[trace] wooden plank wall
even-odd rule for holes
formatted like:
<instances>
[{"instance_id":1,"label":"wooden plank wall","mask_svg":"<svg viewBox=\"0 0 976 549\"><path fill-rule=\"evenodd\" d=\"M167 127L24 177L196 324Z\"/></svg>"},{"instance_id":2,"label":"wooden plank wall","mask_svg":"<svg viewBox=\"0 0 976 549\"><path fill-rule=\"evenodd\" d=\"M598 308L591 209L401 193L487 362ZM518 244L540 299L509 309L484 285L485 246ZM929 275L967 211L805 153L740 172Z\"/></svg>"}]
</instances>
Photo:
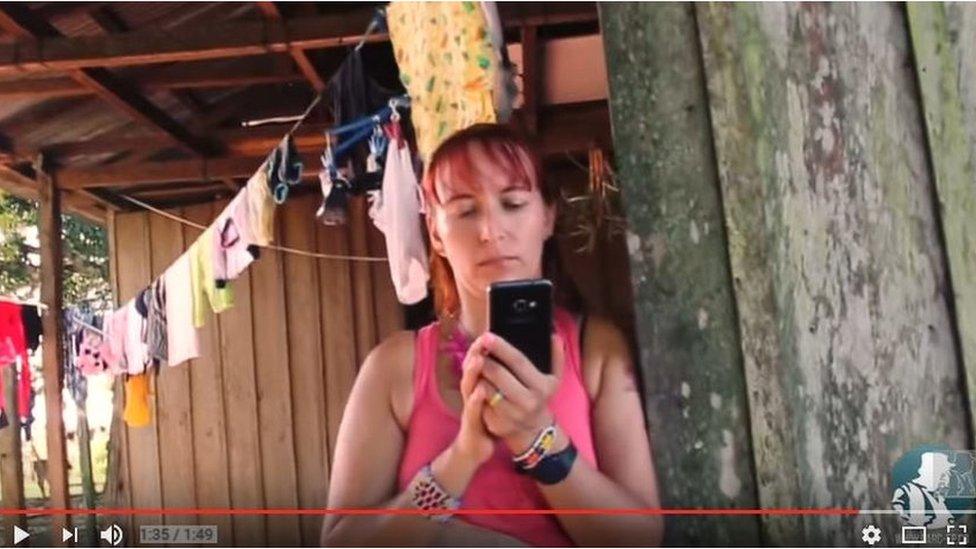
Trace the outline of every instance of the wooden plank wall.
<instances>
[{"instance_id":1,"label":"wooden plank wall","mask_svg":"<svg viewBox=\"0 0 976 549\"><path fill-rule=\"evenodd\" d=\"M889 508L891 467L903 453L924 442L940 442L959 449L972 447L968 403L972 401L973 358L976 273L972 252L976 197L972 160L976 146L973 43L974 8L964 5L909 7L896 4L736 3L683 6L600 4L611 79L611 106L615 143L632 224L631 249L639 311L669 300L677 290L667 285L669 270L644 271L639 265L650 249L687 271L682 284L710 282L707 247L688 244L683 233L664 229L713 212L714 203L701 197L698 184L715 172L730 269L723 286L735 298L736 326L723 326L717 340L738 340L742 363L700 353L683 362L668 359L688 353L686 338L654 338L662 320L640 325L640 341L660 344L641 366L663 398L678 403L709 388L706 378L684 390L670 381L702 371L744 381L755 474L742 484L762 507ZM711 419L695 424L655 421L651 433L665 459L661 480L664 500L686 507L713 503L729 453L719 434L728 429L728 418L716 413ZM883 528L885 539L900 539L896 517L764 518L762 541L779 545L858 545L860 528L870 520ZM703 440L704 470L693 480L667 460L687 439ZM676 150L703 133L711 145L689 152L706 170L688 169L684 178L667 176L689 151ZM677 62L669 43L693 46L700 43L700 59ZM655 313L676 316L693 327L695 308L685 303ZM700 117L697 84L707 93L708 128L693 124ZM706 543L738 544L721 530L711 530ZM674 210L676 196L685 198L695 211ZM678 529L673 542L703 542ZM677 454L695 461L699 455L680 447Z\"/></svg>"},{"instance_id":2,"label":"wooden plank wall","mask_svg":"<svg viewBox=\"0 0 976 549\"><path fill-rule=\"evenodd\" d=\"M384 335L401 328L402 320L385 264L350 265L348 261L316 259L262 249L261 259L234 283L235 308L211 318L200 332L201 357L179 367L164 368L154 383L153 422L146 428L126 428L122 442L122 495L137 507L224 508L324 508L332 448L344 404L362 356ZM154 214L134 213L117 215L111 227L120 298L123 303L165 270L201 232ZM315 198L307 197L289 202L277 215L277 234L282 245L325 253L386 255L382 236L369 223L362 203L347 227L324 227L314 222ZM174 524L219 524L222 545L317 545L321 519L291 516L169 516L162 522ZM226 203L220 202L175 209L173 213L200 224L209 223ZM133 525L160 523L159 516L136 516Z\"/></svg>"}]
</instances>

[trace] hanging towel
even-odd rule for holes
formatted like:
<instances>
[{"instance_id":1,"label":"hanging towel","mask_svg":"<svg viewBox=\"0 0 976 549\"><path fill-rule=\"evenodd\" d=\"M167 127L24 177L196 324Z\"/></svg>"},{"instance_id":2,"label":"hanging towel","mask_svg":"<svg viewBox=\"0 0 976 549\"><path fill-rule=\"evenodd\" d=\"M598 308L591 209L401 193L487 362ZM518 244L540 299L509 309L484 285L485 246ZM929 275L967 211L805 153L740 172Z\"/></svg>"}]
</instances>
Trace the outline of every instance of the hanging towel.
<instances>
[{"instance_id":1,"label":"hanging towel","mask_svg":"<svg viewBox=\"0 0 976 549\"><path fill-rule=\"evenodd\" d=\"M191 246L188 251L190 263L190 277L193 296L193 325L198 328L203 327L207 321L208 310L212 309L214 313L220 313L232 307L234 302L232 287L228 286L221 288L217 287L214 269L215 239L214 233L215 227L211 224Z\"/></svg>"},{"instance_id":2,"label":"hanging towel","mask_svg":"<svg viewBox=\"0 0 976 549\"><path fill-rule=\"evenodd\" d=\"M411 97L411 119L417 134L418 151L425 162L440 143L455 132L478 123L491 123L497 121L494 105L494 90L499 80L497 73L502 68L499 53L491 38L484 9L476 2L423 2L406 1L391 3L387 9L389 33L402 81Z\"/></svg>"},{"instance_id":3,"label":"hanging towel","mask_svg":"<svg viewBox=\"0 0 976 549\"><path fill-rule=\"evenodd\" d=\"M192 290L190 261L188 253L183 253L167 270L163 276L166 295L165 305L168 366L175 366L185 361L199 356L199 347L198 336L193 322L194 298Z\"/></svg>"},{"instance_id":4,"label":"hanging towel","mask_svg":"<svg viewBox=\"0 0 976 549\"><path fill-rule=\"evenodd\" d=\"M398 299L403 304L415 304L427 296L427 285L429 277L427 252L422 231L421 216L420 188L414 171L409 147L403 139L395 139L388 148L381 194L373 197L369 214L377 228L384 233L390 271Z\"/></svg>"}]
</instances>

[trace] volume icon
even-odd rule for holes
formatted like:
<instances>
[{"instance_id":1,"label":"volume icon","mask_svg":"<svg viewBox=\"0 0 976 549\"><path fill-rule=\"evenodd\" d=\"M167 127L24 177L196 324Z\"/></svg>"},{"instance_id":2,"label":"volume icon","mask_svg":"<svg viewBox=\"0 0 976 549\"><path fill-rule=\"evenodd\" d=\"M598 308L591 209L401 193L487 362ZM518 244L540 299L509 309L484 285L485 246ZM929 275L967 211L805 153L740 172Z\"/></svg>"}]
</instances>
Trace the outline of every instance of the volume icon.
<instances>
[{"instance_id":1,"label":"volume icon","mask_svg":"<svg viewBox=\"0 0 976 549\"><path fill-rule=\"evenodd\" d=\"M121 527L116 524L114 524L100 532L100 539L105 541L113 546L121 545L123 534Z\"/></svg>"}]
</instances>

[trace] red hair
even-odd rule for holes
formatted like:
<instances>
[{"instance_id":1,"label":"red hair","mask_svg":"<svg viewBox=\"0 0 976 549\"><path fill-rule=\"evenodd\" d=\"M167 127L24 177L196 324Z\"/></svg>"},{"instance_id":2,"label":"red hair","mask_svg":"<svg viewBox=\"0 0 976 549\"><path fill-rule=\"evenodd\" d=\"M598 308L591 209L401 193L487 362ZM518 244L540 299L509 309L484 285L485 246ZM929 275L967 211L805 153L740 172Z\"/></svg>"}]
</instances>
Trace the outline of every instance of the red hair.
<instances>
[{"instance_id":1,"label":"red hair","mask_svg":"<svg viewBox=\"0 0 976 549\"><path fill-rule=\"evenodd\" d=\"M557 186L543 178L541 163L533 145L520 133L508 126L497 124L477 124L454 134L438 146L431 156L422 180L422 186L428 205L442 204L437 188L438 182L453 189L478 189L483 176L487 170L499 170L513 175L510 182L530 190L539 189L546 205L553 205L558 195ZM430 259L435 311L442 317L456 314L460 308L460 301L453 271L446 259L433 252Z\"/></svg>"}]
</instances>

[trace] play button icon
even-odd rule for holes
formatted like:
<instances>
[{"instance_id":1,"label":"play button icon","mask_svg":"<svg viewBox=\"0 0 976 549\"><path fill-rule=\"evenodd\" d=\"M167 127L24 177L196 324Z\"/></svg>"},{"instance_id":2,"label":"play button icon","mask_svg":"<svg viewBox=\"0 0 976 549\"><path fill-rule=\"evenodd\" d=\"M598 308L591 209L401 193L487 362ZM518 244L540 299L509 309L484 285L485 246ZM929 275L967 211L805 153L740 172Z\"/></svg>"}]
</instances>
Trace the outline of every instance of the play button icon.
<instances>
[{"instance_id":1,"label":"play button icon","mask_svg":"<svg viewBox=\"0 0 976 549\"><path fill-rule=\"evenodd\" d=\"M20 543L29 537L30 533L26 531L15 525L13 529L14 529L14 543L15 545Z\"/></svg>"}]
</instances>

